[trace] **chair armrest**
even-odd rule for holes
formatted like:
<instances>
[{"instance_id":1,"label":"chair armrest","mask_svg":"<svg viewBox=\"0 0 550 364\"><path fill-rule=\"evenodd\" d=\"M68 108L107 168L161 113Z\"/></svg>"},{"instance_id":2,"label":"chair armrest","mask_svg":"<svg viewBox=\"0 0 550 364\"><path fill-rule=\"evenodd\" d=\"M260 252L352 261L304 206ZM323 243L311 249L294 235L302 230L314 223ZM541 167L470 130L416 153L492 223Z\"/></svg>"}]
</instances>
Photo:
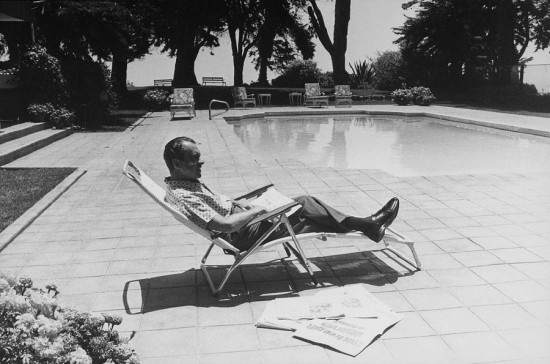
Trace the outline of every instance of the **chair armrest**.
<instances>
[{"instance_id":1,"label":"chair armrest","mask_svg":"<svg viewBox=\"0 0 550 364\"><path fill-rule=\"evenodd\" d=\"M256 95L252 93L253 94L247 94L247 98L252 97L253 97Z\"/></svg>"},{"instance_id":2,"label":"chair armrest","mask_svg":"<svg viewBox=\"0 0 550 364\"><path fill-rule=\"evenodd\" d=\"M274 185L272 184L270 184L263 187L257 189L241 196L235 198L235 200L248 199L252 197L258 196L262 194Z\"/></svg>"},{"instance_id":3,"label":"chair armrest","mask_svg":"<svg viewBox=\"0 0 550 364\"><path fill-rule=\"evenodd\" d=\"M280 207L272 211L263 214L255 218L246 224L245 226L249 226L254 224L277 216L289 211L290 210L294 207L300 205L300 204L296 202L292 202L292 203L287 204Z\"/></svg>"}]
</instances>

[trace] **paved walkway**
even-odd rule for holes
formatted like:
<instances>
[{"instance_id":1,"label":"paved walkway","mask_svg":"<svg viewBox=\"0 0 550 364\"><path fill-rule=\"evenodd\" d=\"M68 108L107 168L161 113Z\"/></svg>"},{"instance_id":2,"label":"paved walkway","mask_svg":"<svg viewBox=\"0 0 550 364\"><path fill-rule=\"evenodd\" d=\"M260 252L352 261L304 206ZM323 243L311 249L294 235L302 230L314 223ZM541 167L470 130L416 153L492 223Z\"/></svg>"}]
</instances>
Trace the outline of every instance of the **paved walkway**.
<instances>
[{"instance_id":1,"label":"paved walkway","mask_svg":"<svg viewBox=\"0 0 550 364\"><path fill-rule=\"evenodd\" d=\"M120 331L138 331L132 342L145 363L239 362L244 363L343 363L348 362L409 363L548 362L550 358L550 217L548 186L550 180L546 175L490 174L398 178L378 170L340 170L308 167L300 162L284 164L257 162L220 116L211 122L206 111L199 111L195 119L169 121L168 112L155 113L127 131L116 133L77 133L13 163L10 167L79 167L88 171L0 254L0 269L32 277L38 286L53 282L60 288L62 302L87 310L118 313L125 318ZM377 245L352 240L305 243L323 287L359 283L395 310L404 313L404 319L355 358L292 338L289 332L254 328L254 322L269 300L279 297L311 294L324 287L316 288L292 262L273 261L269 264L244 266L233 278L224 296L213 298L198 267L207 242L180 225L120 173L124 159L132 159L160 183L167 173L162 158L164 143L178 135L188 135L199 141L206 163L203 173L207 185L233 196L270 182L289 195L311 193L345 211L366 214L396 194L402 201L400 215L393 226L415 239L424 270L412 274L376 250ZM417 108L410 106L405 111L428 111L453 116L547 130L549 119L443 107ZM230 112L222 116L256 112L299 110L304 108L276 108ZM387 105L356 107L362 110L403 111L401 107ZM282 256L277 249L254 259L253 264ZM216 251L212 264L228 264L232 260Z\"/></svg>"}]
</instances>

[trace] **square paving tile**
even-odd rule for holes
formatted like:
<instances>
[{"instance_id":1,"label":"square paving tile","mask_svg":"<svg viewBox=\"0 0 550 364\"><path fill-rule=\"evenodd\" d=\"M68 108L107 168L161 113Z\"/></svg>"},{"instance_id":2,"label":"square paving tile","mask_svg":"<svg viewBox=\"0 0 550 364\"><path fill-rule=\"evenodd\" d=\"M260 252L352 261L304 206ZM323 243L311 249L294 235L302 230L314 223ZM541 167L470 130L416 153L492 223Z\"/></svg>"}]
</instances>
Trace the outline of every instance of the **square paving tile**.
<instances>
[{"instance_id":1,"label":"square paving tile","mask_svg":"<svg viewBox=\"0 0 550 364\"><path fill-rule=\"evenodd\" d=\"M400 276L396 277L396 281L392 283L395 288L399 290L407 290L425 288L435 288L441 286L428 272L424 271L418 271L410 275Z\"/></svg>"},{"instance_id":2,"label":"square paving tile","mask_svg":"<svg viewBox=\"0 0 550 364\"><path fill-rule=\"evenodd\" d=\"M543 261L543 259L524 248L515 248L511 249L501 249L491 250L492 255L493 254L503 261L507 263L515 263L538 262Z\"/></svg>"},{"instance_id":3,"label":"square paving tile","mask_svg":"<svg viewBox=\"0 0 550 364\"><path fill-rule=\"evenodd\" d=\"M291 363L320 364L328 364L333 362L328 354L328 348L326 350L319 346L310 345L312 346L289 347L283 348L267 349L262 351L263 355L263 359L266 364Z\"/></svg>"},{"instance_id":4,"label":"square paving tile","mask_svg":"<svg viewBox=\"0 0 550 364\"><path fill-rule=\"evenodd\" d=\"M184 306L180 307L174 307L160 308L144 313L142 318L140 330L155 330L172 329L188 327L196 327L198 323L197 320L197 307L193 306Z\"/></svg>"},{"instance_id":5,"label":"square paving tile","mask_svg":"<svg viewBox=\"0 0 550 364\"><path fill-rule=\"evenodd\" d=\"M481 285L485 284L485 281L480 278L468 268L457 268L459 269L436 270L428 272L432 277L436 279L441 285L449 287L458 286Z\"/></svg>"},{"instance_id":6,"label":"square paving tile","mask_svg":"<svg viewBox=\"0 0 550 364\"><path fill-rule=\"evenodd\" d=\"M139 353L140 357L172 357L182 355L196 354L197 348L197 328L176 328L178 329L156 330L143 330L139 332L135 346L136 351Z\"/></svg>"},{"instance_id":7,"label":"square paving tile","mask_svg":"<svg viewBox=\"0 0 550 364\"><path fill-rule=\"evenodd\" d=\"M430 288L428 289L423 289L404 291L400 292L416 310L426 310L441 309L457 307L462 307L463 305L458 299L446 290L441 288Z\"/></svg>"},{"instance_id":8,"label":"square paving tile","mask_svg":"<svg viewBox=\"0 0 550 364\"><path fill-rule=\"evenodd\" d=\"M472 238L473 242L485 249L495 249L516 248L517 246L515 243L505 237L501 236L489 236L487 237L476 237Z\"/></svg>"},{"instance_id":9,"label":"square paving tile","mask_svg":"<svg viewBox=\"0 0 550 364\"><path fill-rule=\"evenodd\" d=\"M497 265L493 265L476 267L472 267L471 270L479 276L489 283L498 283L507 282L528 280L528 277L510 265L506 264L499 264Z\"/></svg>"},{"instance_id":10,"label":"square paving tile","mask_svg":"<svg viewBox=\"0 0 550 364\"><path fill-rule=\"evenodd\" d=\"M462 307L460 308L455 308L439 310L423 311L420 314L425 321L434 329L436 333L440 335L483 331L488 331L491 329L467 308Z\"/></svg>"},{"instance_id":11,"label":"square paving tile","mask_svg":"<svg viewBox=\"0 0 550 364\"><path fill-rule=\"evenodd\" d=\"M403 295L396 291L390 292L384 292L374 293L375 297L384 303L394 311L397 312L401 312L412 311L414 310L410 303L403 297Z\"/></svg>"},{"instance_id":12,"label":"square paving tile","mask_svg":"<svg viewBox=\"0 0 550 364\"><path fill-rule=\"evenodd\" d=\"M546 279L550 278L550 262L546 262L531 263L513 264L513 267L527 275L533 279Z\"/></svg>"},{"instance_id":13,"label":"square paving tile","mask_svg":"<svg viewBox=\"0 0 550 364\"><path fill-rule=\"evenodd\" d=\"M470 267L491 265L498 264L502 263L502 261L494 255L487 251L473 251L469 252L465 252L453 253L452 256L466 267Z\"/></svg>"},{"instance_id":14,"label":"square paving tile","mask_svg":"<svg viewBox=\"0 0 550 364\"><path fill-rule=\"evenodd\" d=\"M492 286L490 285L484 285L480 286L449 287L449 291L467 306L489 305L494 304L499 304L510 303L510 299L504 295Z\"/></svg>"},{"instance_id":15,"label":"square paving tile","mask_svg":"<svg viewBox=\"0 0 550 364\"><path fill-rule=\"evenodd\" d=\"M262 351L258 350L248 351L225 353L199 354L197 363L204 364L234 363L256 363L260 364L264 363ZM183 363L188 364L188 361L181 360L176 363Z\"/></svg>"},{"instance_id":16,"label":"square paving tile","mask_svg":"<svg viewBox=\"0 0 550 364\"><path fill-rule=\"evenodd\" d=\"M462 238L460 239L454 239L437 241L436 244L443 250L449 253L463 252L470 251L481 250L482 248L478 245L473 242L470 239Z\"/></svg>"},{"instance_id":17,"label":"square paving tile","mask_svg":"<svg viewBox=\"0 0 550 364\"><path fill-rule=\"evenodd\" d=\"M248 325L214 326L204 327L200 327L198 331L199 339L198 341L200 353L220 353L240 351L255 350L261 349L257 333L256 328L252 323Z\"/></svg>"},{"instance_id":18,"label":"square paving tile","mask_svg":"<svg viewBox=\"0 0 550 364\"><path fill-rule=\"evenodd\" d=\"M522 357L521 353L519 352L494 332L479 332L475 333L465 333L448 335L442 336L443 339L452 349L456 353L465 361L469 363L488 362L497 362L518 359Z\"/></svg>"},{"instance_id":19,"label":"square paving tile","mask_svg":"<svg viewBox=\"0 0 550 364\"><path fill-rule=\"evenodd\" d=\"M497 289L513 300L517 302L525 302L545 300L550 300L550 290L535 282L531 281L521 281L515 282L499 283L492 285Z\"/></svg>"},{"instance_id":20,"label":"square paving tile","mask_svg":"<svg viewBox=\"0 0 550 364\"><path fill-rule=\"evenodd\" d=\"M428 270L437 270L448 269L461 268L464 266L449 254L435 254L433 255L422 256L422 268Z\"/></svg>"},{"instance_id":21,"label":"square paving tile","mask_svg":"<svg viewBox=\"0 0 550 364\"><path fill-rule=\"evenodd\" d=\"M524 308L527 312L541 321L547 325L550 325L550 301L536 301L532 302L528 302L522 303L519 305Z\"/></svg>"},{"instance_id":22,"label":"square paving tile","mask_svg":"<svg viewBox=\"0 0 550 364\"><path fill-rule=\"evenodd\" d=\"M436 336L430 336L428 337L406 338L383 340L389 350L396 359L397 363L414 363L425 364L432 363L436 364L445 363L457 363L461 362L455 353L452 352L442 339Z\"/></svg>"},{"instance_id":23,"label":"square paving tile","mask_svg":"<svg viewBox=\"0 0 550 364\"><path fill-rule=\"evenodd\" d=\"M470 310L486 323L496 330L532 327L540 326L542 323L517 304L505 304L503 305L496 305L484 306L470 307Z\"/></svg>"},{"instance_id":24,"label":"square paving tile","mask_svg":"<svg viewBox=\"0 0 550 364\"><path fill-rule=\"evenodd\" d=\"M529 328L499 331L499 334L512 346L522 353L524 358L550 358L550 347L548 344L550 341L550 329L546 327L540 327L538 328Z\"/></svg>"}]
</instances>

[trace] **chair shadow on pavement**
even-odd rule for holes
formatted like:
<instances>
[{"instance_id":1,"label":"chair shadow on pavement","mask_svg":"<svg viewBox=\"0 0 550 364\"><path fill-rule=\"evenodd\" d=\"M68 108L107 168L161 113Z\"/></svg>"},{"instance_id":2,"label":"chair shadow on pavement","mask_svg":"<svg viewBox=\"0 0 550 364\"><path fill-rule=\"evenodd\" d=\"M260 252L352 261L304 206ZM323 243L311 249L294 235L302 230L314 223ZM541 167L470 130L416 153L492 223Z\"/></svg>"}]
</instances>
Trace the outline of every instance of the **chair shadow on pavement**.
<instances>
[{"instance_id":1,"label":"chair shadow on pavement","mask_svg":"<svg viewBox=\"0 0 550 364\"><path fill-rule=\"evenodd\" d=\"M329 287L363 283L368 291L370 287L389 285L401 277L414 274L415 268L381 250L323 256L309 258L318 284L314 284L305 270L295 259L279 259L257 264L243 264L233 272L223 292L216 298L212 294L201 269L189 269L180 273L176 273L129 281L125 283L123 291L123 303L127 314L132 315L185 306L210 307L234 307L246 302L262 301L295 296L299 294L312 294L311 290L317 290ZM209 270L215 283L222 278L228 266L209 265Z\"/></svg>"}]
</instances>

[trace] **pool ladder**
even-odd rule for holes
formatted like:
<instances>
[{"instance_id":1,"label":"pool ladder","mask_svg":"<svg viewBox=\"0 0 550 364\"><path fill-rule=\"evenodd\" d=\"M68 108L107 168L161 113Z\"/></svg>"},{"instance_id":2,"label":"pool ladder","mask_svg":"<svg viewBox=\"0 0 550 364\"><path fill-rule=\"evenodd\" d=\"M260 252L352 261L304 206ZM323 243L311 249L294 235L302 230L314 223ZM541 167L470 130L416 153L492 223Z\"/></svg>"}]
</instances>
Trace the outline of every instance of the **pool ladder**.
<instances>
[{"instance_id":1,"label":"pool ladder","mask_svg":"<svg viewBox=\"0 0 550 364\"><path fill-rule=\"evenodd\" d=\"M229 111L230 108L228 103L227 102L215 99L214 99L210 101L209 106L209 120L212 120L212 117L215 116L220 115L228 111ZM225 105L226 109L226 110L221 112L221 113L214 115L212 115L212 104L214 104L215 103L219 103Z\"/></svg>"}]
</instances>

